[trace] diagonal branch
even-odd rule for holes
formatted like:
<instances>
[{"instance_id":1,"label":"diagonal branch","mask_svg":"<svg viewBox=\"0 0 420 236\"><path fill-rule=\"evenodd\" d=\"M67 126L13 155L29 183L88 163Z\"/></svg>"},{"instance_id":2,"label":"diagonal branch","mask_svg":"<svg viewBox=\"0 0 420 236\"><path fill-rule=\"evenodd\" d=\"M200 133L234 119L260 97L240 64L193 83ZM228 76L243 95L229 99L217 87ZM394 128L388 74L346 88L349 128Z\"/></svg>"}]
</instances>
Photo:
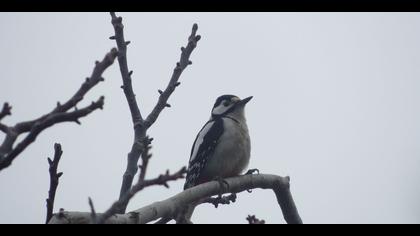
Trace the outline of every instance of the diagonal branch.
<instances>
[{"instance_id":1,"label":"diagonal branch","mask_svg":"<svg viewBox=\"0 0 420 236\"><path fill-rule=\"evenodd\" d=\"M58 173L57 172L58 165L62 155L62 149L60 144L56 143L54 146L55 152L53 160L52 161L49 157L48 160L49 165L50 183L49 195L46 200L47 206L47 210L46 223L48 223L53 215L53 211L56 192L59 183L59 179L63 174L62 172Z\"/></svg>"},{"instance_id":2,"label":"diagonal branch","mask_svg":"<svg viewBox=\"0 0 420 236\"><path fill-rule=\"evenodd\" d=\"M30 144L34 142L39 134L44 130L56 124L64 122L75 122L80 124L79 119L86 116L95 110L103 108L104 102L104 97L102 97L97 101L92 103L92 104L85 108L71 112L65 113L54 113L48 116L44 119L34 124L29 134L6 155L0 160L0 170L6 168L11 165L13 160L27 148Z\"/></svg>"},{"instance_id":3,"label":"diagonal branch","mask_svg":"<svg viewBox=\"0 0 420 236\"><path fill-rule=\"evenodd\" d=\"M302 222L291 194L290 191L290 178L264 174L256 175L244 175L226 179L230 190L227 190L216 181L209 182L193 187L165 200L153 203L147 206L126 214L118 214L106 220L105 223L112 224L145 224L163 218L173 219L181 211L187 206L202 199L218 195L220 193L239 193L251 189L270 189L275 193L278 203L282 211L284 219L290 224L301 224ZM60 215L56 213L49 223L54 224L88 224L90 221L90 212L64 212Z\"/></svg>"},{"instance_id":4,"label":"diagonal branch","mask_svg":"<svg viewBox=\"0 0 420 236\"><path fill-rule=\"evenodd\" d=\"M102 75L107 68L112 65L118 53L117 49L113 48L110 52L106 54L104 58L101 62L97 61L95 62L95 66L92 73L90 77L86 78L85 82L81 86L79 90L75 94L72 98L62 105L58 104L58 106L54 109L53 113L69 111L68 110L76 106L79 102L83 100L84 96L95 86L100 82L104 81Z\"/></svg>"},{"instance_id":5,"label":"diagonal branch","mask_svg":"<svg viewBox=\"0 0 420 236\"><path fill-rule=\"evenodd\" d=\"M127 59L127 45L131 42L125 40L123 31L124 27L122 23L122 17L117 17L115 13L111 12L110 14L112 19L111 22L113 26L115 35L110 37L111 40L115 40L118 48L118 60L123 83L122 88L129 106L134 129L134 140L130 151L127 156L127 166L124 174L120 192L120 200L122 199L132 186L134 177L139 169L137 168L140 157L145 150L145 146L144 143L148 141L147 135L147 131L154 123L163 109L170 106L167 102L170 96L174 91L176 87L180 84L178 81L182 72L187 66L191 64L189 57L200 39L200 36L196 34L198 28L196 24L194 24L191 35L188 39L188 43L186 47L182 47L181 57L175 68L169 83L164 91L159 90L160 96L156 105L152 111L144 121L140 111L132 85L132 79L131 77L133 72L129 70ZM142 166L140 174L144 180L147 167L148 158L142 158ZM126 209L126 205L122 205L119 213L124 213Z\"/></svg>"},{"instance_id":6,"label":"diagonal branch","mask_svg":"<svg viewBox=\"0 0 420 236\"><path fill-rule=\"evenodd\" d=\"M120 199L111 206L106 212L102 214L100 218L97 222L101 224L105 223L110 217L118 213L122 206L126 206L132 197L137 193L147 187L158 185L161 185L169 188L168 182L173 181L184 178L187 171L186 167L180 168L180 170L173 174L170 174L168 169L164 175L161 175L154 179L148 180L141 180L135 185L130 189L130 191L125 194L123 198Z\"/></svg>"},{"instance_id":7,"label":"diagonal branch","mask_svg":"<svg viewBox=\"0 0 420 236\"><path fill-rule=\"evenodd\" d=\"M158 102L152 111L148 116L145 121L147 127L150 127L157 119L159 115L165 107L169 107L171 106L167 103L170 96L175 90L176 87L180 85L179 79L182 73L187 66L193 64L189 59L192 52L195 48L197 46L197 42L201 39L201 35L195 35L198 29L198 25L194 24L192 28L192 32L188 39L188 43L186 47L181 47L181 54L179 62L177 62L170 80L165 90L163 91L159 91L160 94Z\"/></svg>"},{"instance_id":8,"label":"diagonal branch","mask_svg":"<svg viewBox=\"0 0 420 236\"><path fill-rule=\"evenodd\" d=\"M55 109L49 113L34 120L19 123L14 126L7 126L0 123L0 130L6 133L6 136L3 142L0 146L0 171L9 166L14 159L30 144L34 141L39 133L49 127L61 122L72 121L80 123L78 119L87 115L98 108L102 108L103 104L103 98L101 98L96 102L82 110L77 110L76 106L83 98L87 92L101 81L103 81L102 74L114 61L117 56L117 51L114 47L104 58L101 62L97 62L90 78L87 78L75 95L62 105L58 102ZM18 137L23 134L29 132L29 133L20 144L15 147L13 147ZM6 110L5 114L10 112L10 107L8 104L4 106L3 111ZM75 112L68 112L72 108L76 108Z\"/></svg>"},{"instance_id":9,"label":"diagonal branch","mask_svg":"<svg viewBox=\"0 0 420 236\"><path fill-rule=\"evenodd\" d=\"M8 127L5 125L1 123L0 124L0 131L1 131L7 134L9 131L9 127Z\"/></svg>"}]
</instances>

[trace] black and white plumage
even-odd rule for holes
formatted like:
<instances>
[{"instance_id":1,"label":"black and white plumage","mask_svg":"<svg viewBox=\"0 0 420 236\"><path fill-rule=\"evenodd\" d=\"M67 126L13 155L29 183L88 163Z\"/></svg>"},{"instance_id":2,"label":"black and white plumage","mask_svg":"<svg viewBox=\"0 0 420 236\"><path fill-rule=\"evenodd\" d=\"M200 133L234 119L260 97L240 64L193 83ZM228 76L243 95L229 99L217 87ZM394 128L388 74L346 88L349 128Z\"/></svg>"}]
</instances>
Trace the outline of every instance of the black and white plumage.
<instances>
[{"instance_id":1,"label":"black and white plumage","mask_svg":"<svg viewBox=\"0 0 420 236\"><path fill-rule=\"evenodd\" d=\"M236 96L232 95L225 95L218 97L213 107L210 120L205 124L196 137L191 151L189 165L184 190L199 184L213 180L217 178L225 178L238 175L242 173L248 165L250 156L250 140L244 112L245 105L253 98L249 97L242 100Z\"/></svg>"}]
</instances>

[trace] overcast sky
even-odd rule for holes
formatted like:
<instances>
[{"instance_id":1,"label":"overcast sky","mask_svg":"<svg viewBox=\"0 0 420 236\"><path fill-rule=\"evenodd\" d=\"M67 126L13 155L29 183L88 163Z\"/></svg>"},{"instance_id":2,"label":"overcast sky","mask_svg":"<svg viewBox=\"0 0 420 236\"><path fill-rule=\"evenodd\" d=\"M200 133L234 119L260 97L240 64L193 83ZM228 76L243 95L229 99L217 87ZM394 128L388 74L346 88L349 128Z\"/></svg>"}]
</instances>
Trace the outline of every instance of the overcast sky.
<instances>
[{"instance_id":1,"label":"overcast sky","mask_svg":"<svg viewBox=\"0 0 420 236\"><path fill-rule=\"evenodd\" d=\"M143 114L150 112L158 98L157 89L165 88L180 53L180 47L185 45L193 23L198 23L202 39L191 57L193 64L185 70L180 79L182 83L169 100L173 108L165 109L149 133L154 139L148 177L154 177L169 168L174 171L187 164L191 147L197 133L208 118L215 99L221 94L235 94L241 97L253 95L254 99L247 106L247 117L252 143L251 166L265 173L291 176L291 190L304 223L420 223L420 109L420 13L121 13L124 19L126 39L131 41L128 50L129 68L134 70L133 85ZM116 63L104 73L105 81L94 88L79 106L87 105L101 95L105 95L105 108L81 120L81 126L71 123L54 126L46 131L7 169L0 173L0 223L44 223L46 213L45 200L49 186L47 157L52 157L54 142L62 143L64 154L58 170L64 171L57 193L55 207L73 211L89 211L88 196L93 198L97 211L104 211L117 199L128 153L132 143L132 127L129 110L120 86L122 82ZM0 13L0 66L0 103L9 102L13 107L13 115L1 121L7 124L33 119L51 110L58 101L65 101L72 96L93 69L95 60L100 60L116 43L107 38L113 34L109 13ZM218 207L202 206L197 209L193 219L194 223L245 223L247 214L254 214L270 223L285 223L271 191L255 190L252 194L241 193L234 205ZM181 191L184 181L171 183L171 188L153 187L138 194L131 202L128 211L156 201L165 199Z\"/></svg>"}]
</instances>

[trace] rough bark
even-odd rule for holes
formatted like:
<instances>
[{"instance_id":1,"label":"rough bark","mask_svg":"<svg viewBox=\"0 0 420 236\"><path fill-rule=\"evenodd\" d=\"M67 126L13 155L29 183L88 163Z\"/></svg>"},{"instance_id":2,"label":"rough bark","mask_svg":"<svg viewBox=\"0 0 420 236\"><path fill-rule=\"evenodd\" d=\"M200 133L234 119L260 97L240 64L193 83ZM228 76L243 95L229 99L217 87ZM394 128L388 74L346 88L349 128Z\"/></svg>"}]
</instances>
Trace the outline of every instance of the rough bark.
<instances>
[{"instance_id":1,"label":"rough bark","mask_svg":"<svg viewBox=\"0 0 420 236\"><path fill-rule=\"evenodd\" d=\"M213 196L218 195L222 190L225 193L239 193L251 189L269 189L274 192L286 222L292 224L301 224L302 222L290 192L289 177L282 177L274 175L259 174L257 175L246 175L225 179L229 185L229 190L222 188L219 183L214 181L206 183L193 187L165 200L154 203L126 214L116 214L109 218L105 223L112 224L143 224L152 222L161 218L176 218L178 213L186 206L191 203ZM91 212L63 212L55 215L50 221L49 224L86 224L90 222L91 216Z\"/></svg>"}]
</instances>

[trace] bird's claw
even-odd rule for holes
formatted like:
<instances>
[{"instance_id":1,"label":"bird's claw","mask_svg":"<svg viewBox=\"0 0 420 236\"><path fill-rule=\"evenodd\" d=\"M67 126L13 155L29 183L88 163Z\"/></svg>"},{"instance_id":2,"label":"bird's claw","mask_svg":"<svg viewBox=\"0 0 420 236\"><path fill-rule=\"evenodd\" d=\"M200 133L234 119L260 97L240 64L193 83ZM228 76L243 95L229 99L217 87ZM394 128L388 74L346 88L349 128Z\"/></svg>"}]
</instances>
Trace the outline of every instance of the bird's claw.
<instances>
[{"instance_id":1,"label":"bird's claw","mask_svg":"<svg viewBox=\"0 0 420 236\"><path fill-rule=\"evenodd\" d=\"M223 193L228 191L229 187L230 187L228 182L224 179L220 177L216 177L215 180L216 181L219 183L220 187L220 191L218 195L218 198L222 198Z\"/></svg>"}]
</instances>

